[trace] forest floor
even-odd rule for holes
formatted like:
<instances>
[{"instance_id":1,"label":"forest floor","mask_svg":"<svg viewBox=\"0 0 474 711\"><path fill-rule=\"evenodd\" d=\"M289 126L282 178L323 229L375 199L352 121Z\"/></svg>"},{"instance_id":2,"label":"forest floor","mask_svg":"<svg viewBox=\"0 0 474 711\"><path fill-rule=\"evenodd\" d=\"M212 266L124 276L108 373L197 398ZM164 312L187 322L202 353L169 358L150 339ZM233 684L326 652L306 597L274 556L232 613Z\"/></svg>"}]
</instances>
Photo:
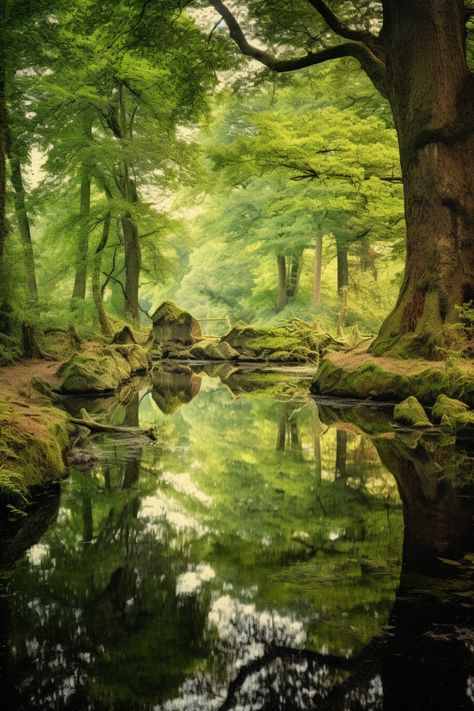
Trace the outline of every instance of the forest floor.
<instances>
[{"instance_id":1,"label":"forest floor","mask_svg":"<svg viewBox=\"0 0 474 711\"><path fill-rule=\"evenodd\" d=\"M436 361L424 359L403 359L386 356L375 356L367 352L365 346L344 351L328 351L326 357L331 363L338 367L350 370L354 370L363 365L370 363L385 371L402 375L409 375L422 372L428 369L441 370L446 370L446 361ZM459 359L456 364L463 372L474 374L474 361L466 359Z\"/></svg>"}]
</instances>

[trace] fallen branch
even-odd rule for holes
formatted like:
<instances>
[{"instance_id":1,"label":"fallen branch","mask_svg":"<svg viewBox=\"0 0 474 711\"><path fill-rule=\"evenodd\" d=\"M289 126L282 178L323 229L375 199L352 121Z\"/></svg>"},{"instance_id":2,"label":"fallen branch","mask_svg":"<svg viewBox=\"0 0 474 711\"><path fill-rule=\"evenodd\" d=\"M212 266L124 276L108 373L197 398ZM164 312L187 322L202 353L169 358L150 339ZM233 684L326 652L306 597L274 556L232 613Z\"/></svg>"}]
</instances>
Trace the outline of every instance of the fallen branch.
<instances>
[{"instance_id":1,"label":"fallen branch","mask_svg":"<svg viewBox=\"0 0 474 711\"><path fill-rule=\"evenodd\" d=\"M70 416L68 419L73 424L84 427L92 431L104 433L110 433L145 436L154 441L156 441L156 434L153 428L144 429L139 427L125 426L119 426L100 423L92 419L85 409L83 407L80 411L80 418Z\"/></svg>"}]
</instances>

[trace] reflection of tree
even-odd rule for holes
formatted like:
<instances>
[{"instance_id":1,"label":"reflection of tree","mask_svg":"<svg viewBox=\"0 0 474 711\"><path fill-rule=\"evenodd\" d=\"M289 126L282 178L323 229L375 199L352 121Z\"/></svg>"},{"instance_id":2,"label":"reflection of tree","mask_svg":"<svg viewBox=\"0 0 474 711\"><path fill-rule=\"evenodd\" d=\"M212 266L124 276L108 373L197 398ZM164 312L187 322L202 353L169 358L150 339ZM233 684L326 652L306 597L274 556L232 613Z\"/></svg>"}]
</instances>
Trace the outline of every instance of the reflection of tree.
<instances>
[{"instance_id":1,"label":"reflection of tree","mask_svg":"<svg viewBox=\"0 0 474 711\"><path fill-rule=\"evenodd\" d=\"M276 446L276 451L283 452L287 450L291 452L297 457L302 457L302 444L298 419L298 414L300 407L298 403L289 401L280 401L278 404L279 415L278 420L278 428Z\"/></svg>"},{"instance_id":2,"label":"reflection of tree","mask_svg":"<svg viewBox=\"0 0 474 711\"><path fill-rule=\"evenodd\" d=\"M448 555L460 558L474 550L474 536L472 526L474 499L472 486L455 488L449 478L440 478L440 472L456 471L459 482L461 468L468 475L473 464L452 447L435 447L421 443L413 450L397 440L376 440L376 445L382 459L396 478L402 496L405 522L404 557L399 586L386 631L348 659L331 655L315 655L312 651L268 646L263 655L242 666L230 685L220 711L230 711L251 701L264 711L285 711L289 709L315 709L329 711L382 708L387 711L434 709L438 711L470 709L469 680L473 678L474 668L472 621L474 609L472 590L474 575L468 559L454 563L444 562L436 556ZM324 670L328 668L339 672L330 679ZM294 701L298 691L300 703Z\"/></svg>"}]
</instances>

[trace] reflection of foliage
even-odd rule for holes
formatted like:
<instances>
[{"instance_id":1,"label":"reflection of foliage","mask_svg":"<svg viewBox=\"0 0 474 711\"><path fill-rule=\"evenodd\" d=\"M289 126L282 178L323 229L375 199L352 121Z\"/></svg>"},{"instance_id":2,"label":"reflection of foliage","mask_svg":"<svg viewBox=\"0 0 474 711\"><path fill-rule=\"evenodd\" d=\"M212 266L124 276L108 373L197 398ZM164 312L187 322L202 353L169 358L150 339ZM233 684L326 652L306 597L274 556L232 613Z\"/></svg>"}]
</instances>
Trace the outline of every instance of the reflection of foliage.
<instances>
[{"instance_id":1,"label":"reflection of foliage","mask_svg":"<svg viewBox=\"0 0 474 711\"><path fill-rule=\"evenodd\" d=\"M23 665L12 667L11 683L23 689L21 699L36 708L82 706L123 709L144 708L176 699L193 698L186 710L219 706L236 666L277 644L345 655L367 643L388 616L397 583L401 545L401 513L391 478L378 462L368 441L350 435L336 442L335 431L322 431L313 402L266 395L235 397L228 389L205 377L200 395L167 417L156 407L151 392L141 397L140 423L154 421L161 435L158 447L104 439L102 460L91 474L75 473L65 488L57 523L16 567L11 583L9 644L25 659L36 660L25 676ZM114 420L138 424L138 394L115 406ZM225 598L230 602L227 633L216 611ZM281 680L283 671L293 669L296 682L300 666L278 666L271 671ZM308 684L317 672L311 666ZM340 465L336 477L336 448Z\"/></svg>"}]
</instances>

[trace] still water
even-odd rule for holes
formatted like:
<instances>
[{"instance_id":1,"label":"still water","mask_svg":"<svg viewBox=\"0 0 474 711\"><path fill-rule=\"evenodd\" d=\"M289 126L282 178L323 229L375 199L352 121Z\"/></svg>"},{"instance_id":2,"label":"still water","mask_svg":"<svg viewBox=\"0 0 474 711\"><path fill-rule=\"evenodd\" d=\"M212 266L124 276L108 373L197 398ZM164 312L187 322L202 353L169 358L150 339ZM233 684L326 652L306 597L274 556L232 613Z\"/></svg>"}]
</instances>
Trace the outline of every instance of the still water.
<instances>
[{"instance_id":1,"label":"still water","mask_svg":"<svg viewBox=\"0 0 474 711\"><path fill-rule=\"evenodd\" d=\"M451 440L390 432L389 415L382 408L315 403L307 394L309 382L300 375L221 371L207 373L156 370L151 380L139 380L109 399L67 402L72 413L84 406L103 422L156 427L157 441L104 436L93 441L97 460L90 471L71 470L70 478L39 501L28 517L3 527L0 560L0 709L59 709L141 711L305 711L311 709L457 710L474 708L474 673L472 513L473 456L468 443L457 449Z\"/></svg>"}]
</instances>

